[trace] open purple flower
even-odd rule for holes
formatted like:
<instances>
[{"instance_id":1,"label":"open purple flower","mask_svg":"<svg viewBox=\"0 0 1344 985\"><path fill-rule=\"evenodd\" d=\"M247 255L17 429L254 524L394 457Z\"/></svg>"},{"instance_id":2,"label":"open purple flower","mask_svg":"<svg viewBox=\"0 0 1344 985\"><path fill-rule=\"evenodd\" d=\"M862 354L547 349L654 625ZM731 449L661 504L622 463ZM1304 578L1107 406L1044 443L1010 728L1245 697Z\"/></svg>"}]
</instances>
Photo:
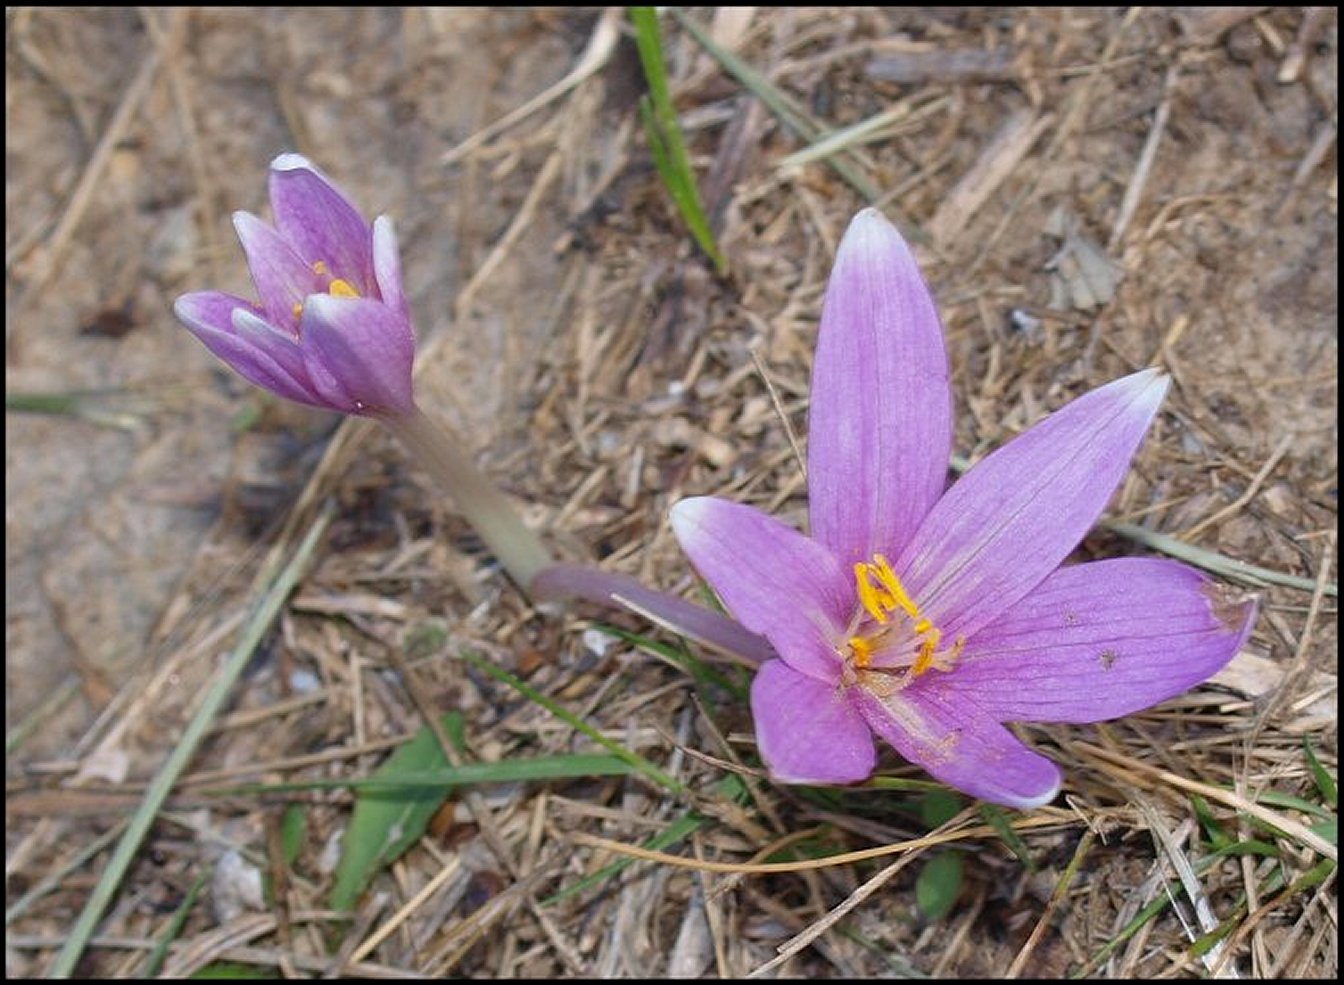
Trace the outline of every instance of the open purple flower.
<instances>
[{"instance_id":1,"label":"open purple flower","mask_svg":"<svg viewBox=\"0 0 1344 985\"><path fill-rule=\"evenodd\" d=\"M760 752L772 776L789 783L847 783L866 779L875 767L874 732L939 780L985 800L1025 808L1049 803L1061 788L1059 768L1015 738L1004 722L1093 722L1122 716L1176 695L1211 675L1232 658L1251 630L1256 607L1174 560L1126 558L1059 567L1100 515L1123 476L1168 387L1155 369L1132 374L1078 398L987 457L945 491L952 438L951 390L941 327L931 295L903 238L877 211L869 209L855 217L840 247L824 303L813 374L808 460L811 538L749 506L708 497L682 500L671 511L674 530L687 555L741 624L767 638L779 656L760 665L750 697Z\"/></svg>"},{"instance_id":2,"label":"open purple flower","mask_svg":"<svg viewBox=\"0 0 1344 985\"><path fill-rule=\"evenodd\" d=\"M370 416L405 416L414 409L411 373L415 346L408 303L403 292L397 246L391 220L380 215L371 226L342 192L303 156L283 153L270 164L269 191L275 218L274 228L247 212L234 213L234 220L260 300L260 305L220 291L189 292L174 303L175 314L209 349L249 381L289 400L342 412Z\"/></svg>"}]
</instances>

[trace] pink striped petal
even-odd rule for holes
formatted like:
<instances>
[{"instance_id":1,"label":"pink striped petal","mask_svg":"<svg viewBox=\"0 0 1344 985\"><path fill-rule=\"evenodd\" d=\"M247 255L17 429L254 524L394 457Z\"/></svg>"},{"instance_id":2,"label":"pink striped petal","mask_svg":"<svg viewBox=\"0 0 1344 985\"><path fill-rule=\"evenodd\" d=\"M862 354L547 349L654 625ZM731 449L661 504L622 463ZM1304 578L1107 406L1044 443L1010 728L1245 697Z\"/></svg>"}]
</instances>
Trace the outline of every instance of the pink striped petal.
<instances>
[{"instance_id":1,"label":"pink striped petal","mask_svg":"<svg viewBox=\"0 0 1344 985\"><path fill-rule=\"evenodd\" d=\"M995 720L1088 723L1124 716L1178 695L1216 673L1240 650L1255 623L1255 602L1175 561L1151 558L1120 558L1060 568L1000 618L974 635L950 674L938 675L945 692Z\"/></svg>"},{"instance_id":2,"label":"pink striped petal","mask_svg":"<svg viewBox=\"0 0 1344 985\"><path fill-rule=\"evenodd\" d=\"M841 662L836 650L856 604L850 576L824 547L754 507L709 497L682 499L671 511L671 524L682 548L731 613L747 630L764 635L793 669L830 685L838 680Z\"/></svg>"},{"instance_id":3,"label":"pink striped petal","mask_svg":"<svg viewBox=\"0 0 1344 985\"><path fill-rule=\"evenodd\" d=\"M369 416L410 413L414 408L412 374L415 345L408 323L382 302L364 298L354 299L317 294L306 301L300 326L304 356L314 387L335 407L345 412Z\"/></svg>"},{"instance_id":4,"label":"pink striped petal","mask_svg":"<svg viewBox=\"0 0 1344 985\"><path fill-rule=\"evenodd\" d=\"M299 154L282 154L272 162L269 181L270 197L279 234L291 243L309 266L318 261L325 263L331 276L346 280L364 297L371 295L374 284L371 228L348 198L312 163Z\"/></svg>"},{"instance_id":5,"label":"pink striped petal","mask_svg":"<svg viewBox=\"0 0 1344 985\"><path fill-rule=\"evenodd\" d=\"M373 270L379 298L410 325L411 319L409 304L404 292L398 247L392 220L384 215L375 219L373 226Z\"/></svg>"},{"instance_id":6,"label":"pink striped petal","mask_svg":"<svg viewBox=\"0 0 1344 985\"><path fill-rule=\"evenodd\" d=\"M855 216L841 243L825 296L813 370L809 427L808 468L811 534L830 549L846 568L879 552L893 558L901 553L946 486L952 437L952 409L948 363L937 308L908 246L896 228L872 208Z\"/></svg>"},{"instance_id":7,"label":"pink striped petal","mask_svg":"<svg viewBox=\"0 0 1344 985\"><path fill-rule=\"evenodd\" d=\"M1033 589L1065 559L1099 517L1125 473L1167 389L1169 379L1152 369L1127 376L1090 392L1057 411L977 464L938 501L894 567L910 592L945 637L970 637Z\"/></svg>"},{"instance_id":8,"label":"pink striped petal","mask_svg":"<svg viewBox=\"0 0 1344 985\"><path fill-rule=\"evenodd\" d=\"M979 716L937 687L924 686L925 677L884 699L858 686L851 690L858 708L872 730L889 742L901 755L943 783L983 800L1028 810L1048 803L1058 795L1062 780L1057 765L1028 748L1002 725Z\"/></svg>"},{"instance_id":9,"label":"pink striped petal","mask_svg":"<svg viewBox=\"0 0 1344 985\"><path fill-rule=\"evenodd\" d=\"M180 296L174 304L174 313L194 335L214 354L250 382L287 399L310 405L327 406L308 383L305 374L279 345L282 337L265 323L258 308L245 300L218 291L203 291ZM262 329L256 332L251 325L240 331L234 324L238 320L260 322ZM273 339L277 345L267 344Z\"/></svg>"},{"instance_id":10,"label":"pink striped petal","mask_svg":"<svg viewBox=\"0 0 1344 985\"><path fill-rule=\"evenodd\" d=\"M246 308L236 308L232 315L233 332L241 340L246 342L276 361L290 376L304 384L306 389L311 391L311 387L307 386L308 374L303 354L297 339Z\"/></svg>"},{"instance_id":11,"label":"pink striped petal","mask_svg":"<svg viewBox=\"0 0 1344 985\"><path fill-rule=\"evenodd\" d=\"M233 215L234 226L245 253L251 275L268 318L274 325L297 328L298 319L294 310L296 304L301 305L308 295L323 291L326 283L276 230L251 214L239 211Z\"/></svg>"},{"instance_id":12,"label":"pink striped petal","mask_svg":"<svg viewBox=\"0 0 1344 985\"><path fill-rule=\"evenodd\" d=\"M792 669L782 659L764 662L752 682L751 701L758 749L773 779L791 783L854 783L868 778L874 769L876 753L870 729L842 689Z\"/></svg>"}]
</instances>

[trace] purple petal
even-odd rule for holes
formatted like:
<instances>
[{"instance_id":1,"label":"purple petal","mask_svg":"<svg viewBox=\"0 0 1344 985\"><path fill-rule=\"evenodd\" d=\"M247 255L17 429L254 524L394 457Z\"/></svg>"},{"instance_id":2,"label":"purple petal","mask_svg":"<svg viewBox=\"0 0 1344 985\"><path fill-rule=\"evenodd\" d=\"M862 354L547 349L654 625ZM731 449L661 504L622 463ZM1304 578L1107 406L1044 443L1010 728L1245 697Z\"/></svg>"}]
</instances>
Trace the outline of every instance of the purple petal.
<instances>
[{"instance_id":1,"label":"purple petal","mask_svg":"<svg viewBox=\"0 0 1344 985\"><path fill-rule=\"evenodd\" d=\"M1017 437L973 467L935 506L894 568L914 598L946 638L970 636L1004 612L1057 568L1099 517L1124 474L1164 396L1169 380L1154 369L1122 378L1082 396Z\"/></svg>"},{"instance_id":2,"label":"purple petal","mask_svg":"<svg viewBox=\"0 0 1344 985\"><path fill-rule=\"evenodd\" d=\"M235 325L235 318L261 320L263 313L248 301L215 291L189 293L179 298L174 305L175 314L210 351L250 382L294 402L326 406L307 383L302 374L296 374L283 356L267 346L258 344L254 332L240 334ZM272 331L276 338L281 338L280 333Z\"/></svg>"},{"instance_id":3,"label":"purple petal","mask_svg":"<svg viewBox=\"0 0 1344 985\"><path fill-rule=\"evenodd\" d=\"M913 256L897 229L872 208L856 215L840 245L825 296L812 377L808 464L811 533L848 567L879 552L898 557L946 486L952 435L952 407L948 364L938 312Z\"/></svg>"},{"instance_id":4,"label":"purple petal","mask_svg":"<svg viewBox=\"0 0 1344 985\"><path fill-rule=\"evenodd\" d=\"M1177 562L1150 558L1121 558L1061 568L997 620L970 638L959 661L949 673L939 676L947 692L996 720L1089 723L1123 716L1175 696L1213 675L1239 651L1254 623L1256 604Z\"/></svg>"},{"instance_id":5,"label":"purple petal","mask_svg":"<svg viewBox=\"0 0 1344 985\"><path fill-rule=\"evenodd\" d=\"M310 377L319 393L343 412L369 415L410 413L414 408L412 373L415 345L408 324L387 306L375 300L343 298L318 293L307 300L300 326L302 348Z\"/></svg>"},{"instance_id":6,"label":"purple petal","mask_svg":"<svg viewBox=\"0 0 1344 985\"><path fill-rule=\"evenodd\" d=\"M248 309L239 308L234 310L232 317L233 334L274 360L284 371L301 384L305 384L309 377L301 347L295 338L282 329L278 329ZM304 387L311 391L311 386Z\"/></svg>"},{"instance_id":7,"label":"purple petal","mask_svg":"<svg viewBox=\"0 0 1344 985\"><path fill-rule=\"evenodd\" d=\"M277 326L297 326L294 304L301 304L308 295L323 291L326 283L278 232L255 216L241 211L233 215L234 226L246 255L251 275L269 320Z\"/></svg>"},{"instance_id":8,"label":"purple petal","mask_svg":"<svg viewBox=\"0 0 1344 985\"><path fill-rule=\"evenodd\" d=\"M671 511L671 524L682 548L731 613L747 629L766 636L792 669L831 685L839 679L840 659L835 648L843 642L845 630L856 604L850 576L824 547L756 508L711 497L683 499Z\"/></svg>"},{"instance_id":9,"label":"purple petal","mask_svg":"<svg viewBox=\"0 0 1344 985\"><path fill-rule=\"evenodd\" d=\"M189 293L181 296L174 302L174 313L185 326L194 333L203 328L226 334L233 334L232 319L234 309L243 309L264 318L266 313L248 300L220 291L209 290Z\"/></svg>"},{"instance_id":10,"label":"purple petal","mask_svg":"<svg viewBox=\"0 0 1344 985\"><path fill-rule=\"evenodd\" d=\"M348 198L307 159L298 154L283 154L272 161L269 183L271 203L280 235L290 242L306 263L325 262L332 277L346 280L363 296L369 296L373 290L372 239L371 228Z\"/></svg>"},{"instance_id":11,"label":"purple petal","mask_svg":"<svg viewBox=\"0 0 1344 985\"><path fill-rule=\"evenodd\" d=\"M1051 802L1059 792L1062 777L1056 764L1031 750L998 722L966 714L975 711L947 697L939 688L926 686L924 677L886 699L860 687L850 689L859 710L872 730L889 742L901 755L943 783L981 799L1027 810Z\"/></svg>"},{"instance_id":12,"label":"purple petal","mask_svg":"<svg viewBox=\"0 0 1344 985\"><path fill-rule=\"evenodd\" d=\"M868 778L874 769L876 754L871 731L842 689L794 670L781 660L770 660L763 664L752 682L751 701L758 749L772 777L786 783L854 783Z\"/></svg>"},{"instance_id":13,"label":"purple petal","mask_svg":"<svg viewBox=\"0 0 1344 985\"><path fill-rule=\"evenodd\" d=\"M373 270L379 298L410 324L410 308L404 293L397 241L392 221L387 216L379 216L373 223Z\"/></svg>"}]
</instances>

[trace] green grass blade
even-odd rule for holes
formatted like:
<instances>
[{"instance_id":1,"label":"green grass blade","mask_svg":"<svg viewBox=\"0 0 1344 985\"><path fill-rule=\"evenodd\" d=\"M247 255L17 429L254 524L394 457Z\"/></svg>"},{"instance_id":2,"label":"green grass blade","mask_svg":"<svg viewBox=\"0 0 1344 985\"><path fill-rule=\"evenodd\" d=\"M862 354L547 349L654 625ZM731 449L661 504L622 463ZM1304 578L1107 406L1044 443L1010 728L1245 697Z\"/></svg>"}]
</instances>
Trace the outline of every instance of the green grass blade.
<instances>
[{"instance_id":1,"label":"green grass blade","mask_svg":"<svg viewBox=\"0 0 1344 985\"><path fill-rule=\"evenodd\" d=\"M1331 819L1335 816L1325 807L1295 795L1270 789L1263 791L1256 797L1257 802L1271 806L1295 810L1327 819Z\"/></svg>"},{"instance_id":2,"label":"green grass blade","mask_svg":"<svg viewBox=\"0 0 1344 985\"><path fill-rule=\"evenodd\" d=\"M625 775L637 770L625 759L612 755L587 753L511 759L498 762L463 763L457 766L445 765L431 769L398 771L395 776L381 776L291 781L276 783L258 783L194 789L194 793L206 796L239 797L323 789L352 789L357 791L382 794L420 790L446 791L456 787L482 784L560 780L584 777Z\"/></svg>"},{"instance_id":3,"label":"green grass blade","mask_svg":"<svg viewBox=\"0 0 1344 985\"><path fill-rule=\"evenodd\" d=\"M694 814L689 814L674 822L664 831L645 842L642 847L649 850L660 851L673 846L691 835L706 823L706 819ZM624 857L606 866L571 886L567 887L540 901L540 905L549 906L588 889L618 874L634 862L634 858Z\"/></svg>"},{"instance_id":4,"label":"green grass blade","mask_svg":"<svg viewBox=\"0 0 1344 985\"><path fill-rule=\"evenodd\" d=\"M36 732L69 701L80 691L80 678L72 674L63 681L31 712L7 730L5 741L6 756L11 755L28 737Z\"/></svg>"},{"instance_id":5,"label":"green grass blade","mask_svg":"<svg viewBox=\"0 0 1344 985\"><path fill-rule=\"evenodd\" d=\"M810 142L828 137L833 132L810 121L805 111L799 104L744 61L715 42L703 28L677 8L669 8L669 12L724 69L760 100L782 121L804 139ZM826 157L826 162L869 203L877 202L882 194L870 181L839 156ZM909 223L901 223L901 227L916 238L922 238Z\"/></svg>"},{"instance_id":6,"label":"green grass blade","mask_svg":"<svg viewBox=\"0 0 1344 985\"><path fill-rule=\"evenodd\" d=\"M280 836L281 855L286 865L291 866L297 861L307 836L308 829L306 805L294 803L287 806L282 816Z\"/></svg>"},{"instance_id":7,"label":"green grass blade","mask_svg":"<svg viewBox=\"0 0 1344 985\"><path fill-rule=\"evenodd\" d=\"M216 677L197 712L147 790L144 797L49 971L48 977L65 978L71 975L106 908L110 903L161 807L232 691L233 686L270 628L301 575L332 518L333 511L329 505L314 523L290 560L255 606L239 641Z\"/></svg>"},{"instance_id":8,"label":"green grass blade","mask_svg":"<svg viewBox=\"0 0 1344 985\"><path fill-rule=\"evenodd\" d=\"M59 867L47 872L18 899L6 909L5 918L6 926L31 909L36 902L62 885L66 877L77 871L119 837L125 827L125 822L119 822L79 850L73 858Z\"/></svg>"},{"instance_id":9,"label":"green grass blade","mask_svg":"<svg viewBox=\"0 0 1344 985\"><path fill-rule=\"evenodd\" d=\"M917 909L923 918L932 923L939 922L950 913L961 893L963 877L963 862L961 854L956 851L946 851L932 855L922 866L915 883L915 896Z\"/></svg>"},{"instance_id":10,"label":"green grass blade","mask_svg":"<svg viewBox=\"0 0 1344 985\"><path fill-rule=\"evenodd\" d=\"M1337 808L1337 783L1321 763L1315 753L1308 738L1304 736L1303 741L1304 751L1318 789L1324 801L1332 808Z\"/></svg>"},{"instance_id":11,"label":"green grass blade","mask_svg":"<svg viewBox=\"0 0 1344 985\"><path fill-rule=\"evenodd\" d=\"M1025 841L1013 826L1002 809L989 803L980 803L979 808L980 815L996 832L1004 843L1022 863L1029 872L1035 873L1038 869Z\"/></svg>"},{"instance_id":12,"label":"green grass blade","mask_svg":"<svg viewBox=\"0 0 1344 985\"><path fill-rule=\"evenodd\" d=\"M561 705L508 672L475 654L465 651L459 655L479 670L511 687L558 718L584 734L617 757L629 764L637 771L671 792L680 793L684 791L683 785L644 758L602 735L599 731Z\"/></svg>"},{"instance_id":13,"label":"green grass blade","mask_svg":"<svg viewBox=\"0 0 1344 985\"><path fill-rule=\"evenodd\" d=\"M898 791L916 791L920 792L946 790L945 786L936 781L878 775L874 775L861 784L846 788L847 792L900 790Z\"/></svg>"},{"instance_id":14,"label":"green grass blade","mask_svg":"<svg viewBox=\"0 0 1344 985\"><path fill-rule=\"evenodd\" d=\"M720 274L727 273L727 264L717 245L700 196L668 85L657 12L654 7L629 7L628 13L635 30L636 41L649 91L647 100L641 100L640 109L657 169L698 245L711 260Z\"/></svg>"},{"instance_id":15,"label":"green grass blade","mask_svg":"<svg viewBox=\"0 0 1344 985\"><path fill-rule=\"evenodd\" d=\"M682 668L702 688L719 687L741 701L747 700L750 685L748 681L736 680L708 663L697 658L688 648L665 643L609 624L596 623L595 628L641 650L662 658Z\"/></svg>"},{"instance_id":16,"label":"green grass blade","mask_svg":"<svg viewBox=\"0 0 1344 985\"><path fill-rule=\"evenodd\" d=\"M1099 525L1111 531L1166 555L1182 560L1215 574L1256 587L1274 584L1312 592L1316 587L1315 579L1291 575L1239 561L1214 552L1187 544L1173 536L1144 528L1135 524L1103 520ZM1331 582L1323 586L1323 594L1338 597L1338 584Z\"/></svg>"},{"instance_id":17,"label":"green grass blade","mask_svg":"<svg viewBox=\"0 0 1344 985\"><path fill-rule=\"evenodd\" d=\"M149 979L157 977L167 959L170 947L179 936L201 892L211 877L212 869L206 868L199 874L175 912L166 929L148 958L142 977Z\"/></svg>"},{"instance_id":18,"label":"green grass blade","mask_svg":"<svg viewBox=\"0 0 1344 985\"><path fill-rule=\"evenodd\" d=\"M1194 811L1204 830L1213 849L1220 850L1234 843L1234 839L1225 832L1214 815L1207 801L1202 797L1195 795L1191 799Z\"/></svg>"},{"instance_id":19,"label":"green grass blade","mask_svg":"<svg viewBox=\"0 0 1344 985\"><path fill-rule=\"evenodd\" d=\"M360 895L378 872L395 861L422 837L429 823L451 791L451 787L406 783L406 777L434 773L448 766L444 751L432 730L427 726L420 729L412 740L396 749L372 776L391 784L394 789L362 788L359 792L349 827L345 834L329 905L333 910L346 911L353 909ZM444 725L451 736L460 733L461 714L444 715Z\"/></svg>"}]
</instances>

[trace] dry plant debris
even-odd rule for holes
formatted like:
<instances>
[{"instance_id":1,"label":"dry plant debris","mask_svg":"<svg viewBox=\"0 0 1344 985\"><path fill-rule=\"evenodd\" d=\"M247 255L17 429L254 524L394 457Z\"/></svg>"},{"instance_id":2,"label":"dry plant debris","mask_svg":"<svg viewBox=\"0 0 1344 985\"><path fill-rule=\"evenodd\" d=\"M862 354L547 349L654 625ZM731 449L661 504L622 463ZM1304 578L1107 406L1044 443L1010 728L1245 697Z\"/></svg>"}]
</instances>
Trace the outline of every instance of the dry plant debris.
<instances>
[{"instance_id":1,"label":"dry plant debris","mask_svg":"<svg viewBox=\"0 0 1344 985\"><path fill-rule=\"evenodd\" d=\"M14 9L6 10L7 736L7 973L34 977L48 969L143 789L173 745L267 575L330 498L337 517L313 565L146 840L78 969L81 976L142 977L162 941L161 975L244 965L269 975L434 976L860 975L1328 977L1338 972L1332 797L1337 770L1337 183L1337 15L1328 8L903 10L808 8L683 13L787 100L789 120L722 66L676 17L663 20L674 95L729 275L718 278L692 245L657 179L636 120L639 62L619 17L598 10ZM693 596L697 589L665 523L669 505L685 494L725 494L798 521L811 352L822 290L839 235L867 192L911 237L944 312L957 397L957 449L973 460L1085 389L1151 363L1172 373L1174 389L1110 516L1298 581L1259 585L1263 615L1247 651L1210 685L1144 714L1101 726L1030 729L1066 771L1065 796L1049 809L985 818L967 804L940 816L915 770L888 760L882 788L814 791L770 785L756 769L740 677L633 616L528 608L428 478L377 431L267 400L220 374L169 315L173 297L204 285L246 291L227 214L261 207L258 175L286 149L316 160L375 213L395 215L421 343L421 402L474 441L478 459L558 550ZM418 842L374 880L350 916L326 908L355 794L332 780L368 779L425 721L420 705L459 714L471 762L600 750L591 737L463 657L475 653L675 780L676 791L634 774L477 785L439 810ZM963 863L958 896L936 921L915 906L921 871L949 851ZM1102 528L1083 547L1098 558L1148 550ZM613 844L655 853L581 886L622 858ZM21 413L37 394L62 396L57 413Z\"/></svg>"}]
</instances>

